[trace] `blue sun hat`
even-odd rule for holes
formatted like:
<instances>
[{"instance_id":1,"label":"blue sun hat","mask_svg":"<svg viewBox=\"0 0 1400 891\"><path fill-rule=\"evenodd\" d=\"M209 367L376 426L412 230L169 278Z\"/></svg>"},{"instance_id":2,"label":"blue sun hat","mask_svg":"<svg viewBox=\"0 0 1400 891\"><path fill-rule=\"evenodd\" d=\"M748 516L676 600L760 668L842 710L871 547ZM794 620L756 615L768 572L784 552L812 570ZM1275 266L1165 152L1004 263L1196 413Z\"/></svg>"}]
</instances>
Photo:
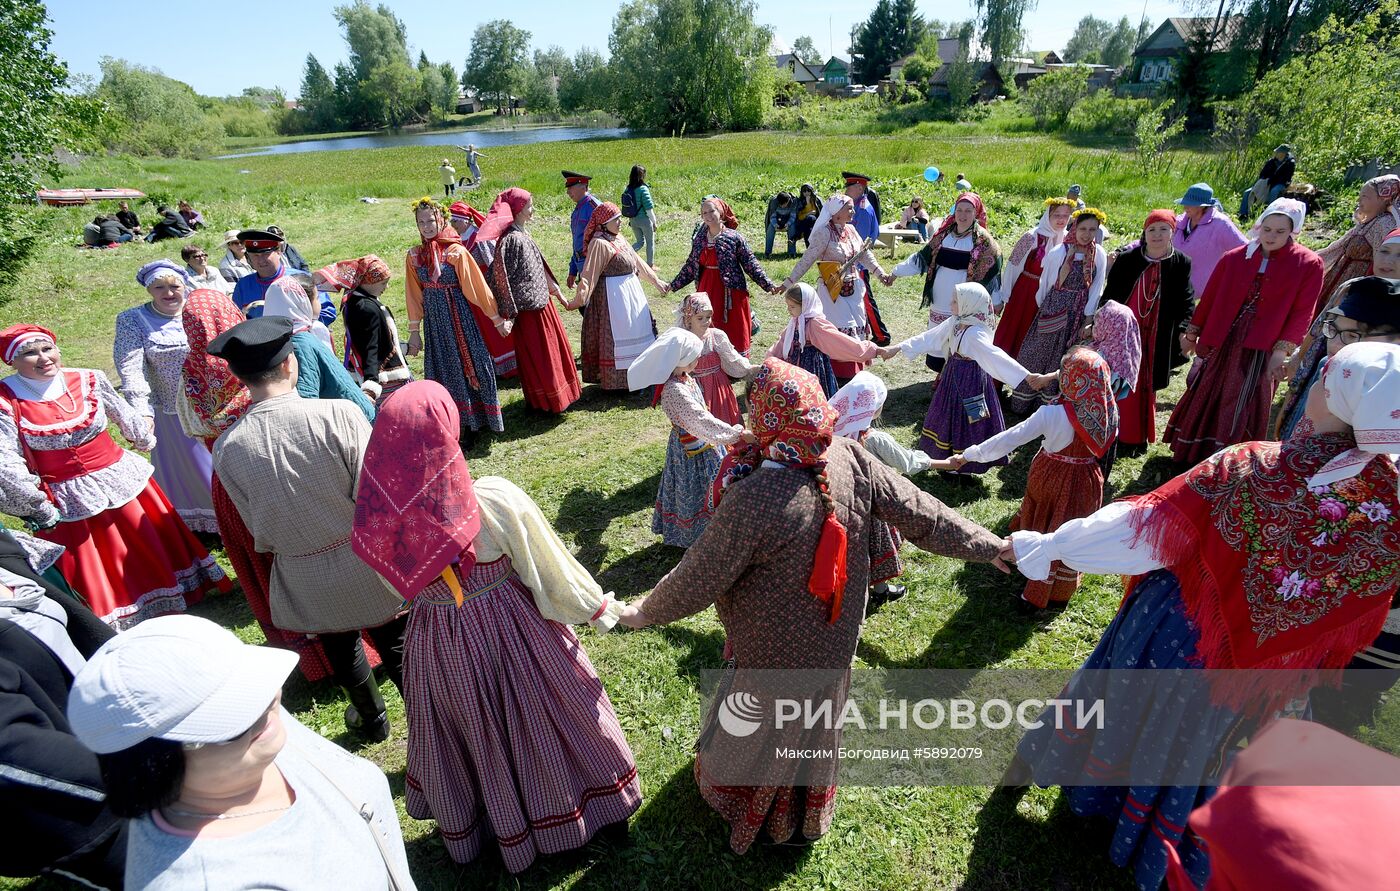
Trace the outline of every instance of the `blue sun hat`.
<instances>
[{"instance_id":1,"label":"blue sun hat","mask_svg":"<svg viewBox=\"0 0 1400 891\"><path fill-rule=\"evenodd\" d=\"M1188 188L1182 198L1176 200L1175 204L1187 207L1219 207L1220 203L1214 196L1212 187L1204 182L1194 184Z\"/></svg>"}]
</instances>

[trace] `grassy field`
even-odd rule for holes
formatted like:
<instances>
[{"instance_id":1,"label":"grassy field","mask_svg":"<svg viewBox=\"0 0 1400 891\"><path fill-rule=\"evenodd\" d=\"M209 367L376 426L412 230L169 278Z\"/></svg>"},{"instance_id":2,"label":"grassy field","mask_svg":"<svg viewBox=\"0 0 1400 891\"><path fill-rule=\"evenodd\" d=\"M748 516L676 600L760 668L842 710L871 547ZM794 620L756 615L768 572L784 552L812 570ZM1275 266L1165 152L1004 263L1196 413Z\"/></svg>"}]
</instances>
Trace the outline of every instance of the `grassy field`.
<instances>
[{"instance_id":1,"label":"grassy field","mask_svg":"<svg viewBox=\"0 0 1400 891\"><path fill-rule=\"evenodd\" d=\"M508 875L493 852L466 866L453 865L434 835L434 824L403 819L413 870L420 888L628 888L1128 889L1131 880L1107 862L1107 828L1069 815L1057 790L1035 790L1014 807L988 802L989 788L842 788L832 832L810 849L759 845L742 858L728 851L726 826L701 802L691 777L691 749L699 722L697 671L721 664L722 632L711 610L673 626L636 633L579 633L608 690L637 758L646 797L625 847L597 843L575 854L543 858L519 878ZM563 167L591 172L597 193L615 202L632 163L647 165L660 216L657 265L667 277L680 268L701 197L716 192L732 201L751 244L761 248L763 204L774 191L810 180L825 194L835 189L841 169L855 169L875 177L889 216L914 193L942 208L952 203L951 186L925 184L919 174L929 164L967 174L988 201L992 229L1006 247L1039 216L1042 199L1081 182L1087 201L1106 209L1113 232L1132 235L1150 207L1165 206L1211 162L1204 154L1177 153L1165 175L1145 180L1129 154L1028 135L921 138L752 134L704 138L557 143L495 149L484 170L490 190L519 184L537 195L533 233L556 271L567 267L569 207L557 172ZM243 158L228 162L101 160L72 171L62 185L132 185L160 201L188 196L217 230L278 222L313 265L376 251L397 270L385 300L403 314L403 251L417 240L408 203L422 193L437 193L439 147ZM547 421L526 414L517 383L504 387L506 433L481 442L469 456L474 475L506 475L532 495L602 586L630 599L647 591L680 557L649 532L651 507L663 461L668 423L645 395L606 395L591 387L570 413ZM905 546L907 596L869 618L856 656L858 666L1074 668L1086 657L1113 615L1122 592L1117 578L1089 578L1069 608L1048 621L1020 617L1010 607L1020 585L989 569L931 556ZM57 329L67 364L112 370L111 343L115 313L146 298L132 277L140 263L178 253L178 245L131 245L108 251L74 250L86 210L56 210L38 253L4 293L0 324L36 320ZM918 484L989 528L1003 533L1019 502L1033 448L968 488L923 476ZM882 424L909 444L928 404L930 373L910 362L877 366L892 388ZM305 723L352 749L341 716L346 702L337 688L292 682L287 701ZM1160 445L1143 458L1119 460L1110 483L1110 496L1145 491L1166 477L1167 463ZM357 750L382 766L398 794L402 793L406 734L401 703L387 684L395 721L392 740ZM916 280L877 294L897 337L923 330ZM261 635L236 593L197 608L255 642ZM780 299L754 295L763 349L780 333L785 315ZM651 296L652 311L663 324L672 317L673 299ZM776 280L793 266L786 258L763 261ZM484 209L490 195L474 191L465 197ZM218 242L213 230L195 239L212 249ZM578 316L565 319L577 350ZM1180 389L1179 380L1164 398L1167 411Z\"/></svg>"}]
</instances>

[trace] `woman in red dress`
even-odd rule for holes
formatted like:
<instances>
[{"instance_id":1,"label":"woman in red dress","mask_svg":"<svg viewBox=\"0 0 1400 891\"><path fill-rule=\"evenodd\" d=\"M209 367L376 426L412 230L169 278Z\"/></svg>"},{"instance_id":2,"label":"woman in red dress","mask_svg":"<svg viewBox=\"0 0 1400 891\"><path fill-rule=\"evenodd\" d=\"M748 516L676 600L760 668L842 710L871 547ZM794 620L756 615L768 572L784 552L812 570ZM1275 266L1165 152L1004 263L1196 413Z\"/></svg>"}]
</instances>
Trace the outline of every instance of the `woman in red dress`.
<instances>
[{"instance_id":1,"label":"woman in red dress","mask_svg":"<svg viewBox=\"0 0 1400 891\"><path fill-rule=\"evenodd\" d=\"M1173 444L1173 459L1179 465L1195 465L1227 445L1267 438L1269 412L1276 386L1284 376L1286 361L1305 336L1322 285L1324 266L1318 255L1293 240L1303 223L1306 209L1302 202L1282 197L1268 206L1253 228L1249 242L1224 254L1213 272L1182 340L1182 351L1200 357L1188 378L1188 387L1169 420L1164 440Z\"/></svg>"},{"instance_id":2,"label":"woman in red dress","mask_svg":"<svg viewBox=\"0 0 1400 891\"><path fill-rule=\"evenodd\" d=\"M749 356L753 325L745 274L764 290L772 294L780 293L778 287L760 266L743 236L737 231L738 221L726 202L713 195L701 202L702 223L695 232L689 257L678 274L669 284L667 291L675 291L695 281L696 289L709 295L718 306L714 325L725 333L738 352L745 357Z\"/></svg>"},{"instance_id":3,"label":"woman in red dress","mask_svg":"<svg viewBox=\"0 0 1400 891\"><path fill-rule=\"evenodd\" d=\"M183 611L209 591L232 588L221 569L185 525L153 478L149 461L118 446L107 431L109 415L134 446L147 451L155 445L152 424L125 402L102 373L84 369L64 369L54 334L41 326L20 324L0 331L0 357L17 371L0 382L0 510L22 519L38 536L66 548L56 566L102 621L121 630L158 615Z\"/></svg>"},{"instance_id":4,"label":"woman in red dress","mask_svg":"<svg viewBox=\"0 0 1400 891\"><path fill-rule=\"evenodd\" d=\"M993 344L1011 356L1016 356L1038 310L1035 298L1046 253L1063 242L1069 218L1076 206L1075 202L1065 197L1052 197L1045 202L1045 210L1037 225L1023 234L1013 247L994 302L1002 314L995 330Z\"/></svg>"}]
</instances>

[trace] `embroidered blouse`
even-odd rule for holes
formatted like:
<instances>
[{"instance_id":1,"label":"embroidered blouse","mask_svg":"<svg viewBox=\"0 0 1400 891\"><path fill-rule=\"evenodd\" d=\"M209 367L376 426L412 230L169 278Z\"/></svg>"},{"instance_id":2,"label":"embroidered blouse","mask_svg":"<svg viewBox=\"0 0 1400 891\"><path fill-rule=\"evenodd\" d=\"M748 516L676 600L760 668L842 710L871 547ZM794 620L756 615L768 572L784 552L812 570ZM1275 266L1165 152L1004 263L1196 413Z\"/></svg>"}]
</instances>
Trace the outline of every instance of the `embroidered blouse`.
<instances>
[{"instance_id":1,"label":"embroidered blouse","mask_svg":"<svg viewBox=\"0 0 1400 891\"><path fill-rule=\"evenodd\" d=\"M712 354L718 356L718 368L722 369L724 374L731 378L744 378L756 367L738 352L722 328L709 327L701 339L704 345L701 361ZM697 369L696 376L702 375L701 369Z\"/></svg>"},{"instance_id":2,"label":"embroidered blouse","mask_svg":"<svg viewBox=\"0 0 1400 891\"><path fill-rule=\"evenodd\" d=\"M671 377L664 385L659 405L676 428L721 450L730 444L737 441L744 430L743 425L728 425L711 414L704 402L702 390L688 374L685 378Z\"/></svg>"},{"instance_id":3,"label":"embroidered blouse","mask_svg":"<svg viewBox=\"0 0 1400 891\"><path fill-rule=\"evenodd\" d=\"M180 317L171 318L157 314L147 303L124 311L117 316L113 360L121 381L121 392L131 407L141 414L152 417L157 409L166 414L175 414L183 389L181 374L183 362L188 353L186 334Z\"/></svg>"},{"instance_id":4,"label":"embroidered blouse","mask_svg":"<svg viewBox=\"0 0 1400 891\"><path fill-rule=\"evenodd\" d=\"M838 235L829 225L812 230L808 248L797 262L788 278L792 282L800 281L809 269L819 260L844 263L854 256L859 256L859 264L877 276L885 276L885 270L879 264L871 250L862 248L863 242L852 225L846 223Z\"/></svg>"},{"instance_id":5,"label":"embroidered blouse","mask_svg":"<svg viewBox=\"0 0 1400 891\"><path fill-rule=\"evenodd\" d=\"M718 258L719 273L727 289L746 291L745 274L766 291L771 291L776 285L762 268L743 236L737 230L725 229L712 241ZM693 237L691 251L687 260L670 284L671 291L676 291L699 278L701 270L701 252L711 244L706 226L700 225ZM711 295L711 299L717 301L723 295Z\"/></svg>"},{"instance_id":6,"label":"embroidered blouse","mask_svg":"<svg viewBox=\"0 0 1400 891\"><path fill-rule=\"evenodd\" d=\"M148 418L131 407L100 372L83 369L63 369L65 392L58 400L38 401L11 377L1 384L9 391L0 401L0 510L15 517L33 519L40 522L81 520L122 505L137 497L154 471L149 461L127 450L116 463L74 478L48 484L53 502L41 491L39 477L29 466L18 436L22 435L29 449L36 452L72 449L87 443L106 432L110 418L135 448L149 451L156 443ZM12 410L16 403L9 395L17 396L21 417L17 422ZM67 405L76 405L76 411L68 411Z\"/></svg>"}]
</instances>

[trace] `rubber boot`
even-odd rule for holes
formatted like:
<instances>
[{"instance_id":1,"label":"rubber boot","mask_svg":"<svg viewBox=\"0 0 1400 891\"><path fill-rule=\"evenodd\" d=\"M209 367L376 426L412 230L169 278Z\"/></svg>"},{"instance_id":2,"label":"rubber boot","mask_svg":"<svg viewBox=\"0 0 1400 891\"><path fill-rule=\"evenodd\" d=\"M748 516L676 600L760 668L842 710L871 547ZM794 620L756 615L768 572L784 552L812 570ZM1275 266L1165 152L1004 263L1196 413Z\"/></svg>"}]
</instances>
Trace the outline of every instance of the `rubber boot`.
<instances>
[{"instance_id":1,"label":"rubber boot","mask_svg":"<svg viewBox=\"0 0 1400 891\"><path fill-rule=\"evenodd\" d=\"M371 673L369 677L361 683L344 688L351 704L346 711L345 718L347 727L373 742L381 742L389 738L390 728L385 703L380 692L375 676Z\"/></svg>"}]
</instances>

